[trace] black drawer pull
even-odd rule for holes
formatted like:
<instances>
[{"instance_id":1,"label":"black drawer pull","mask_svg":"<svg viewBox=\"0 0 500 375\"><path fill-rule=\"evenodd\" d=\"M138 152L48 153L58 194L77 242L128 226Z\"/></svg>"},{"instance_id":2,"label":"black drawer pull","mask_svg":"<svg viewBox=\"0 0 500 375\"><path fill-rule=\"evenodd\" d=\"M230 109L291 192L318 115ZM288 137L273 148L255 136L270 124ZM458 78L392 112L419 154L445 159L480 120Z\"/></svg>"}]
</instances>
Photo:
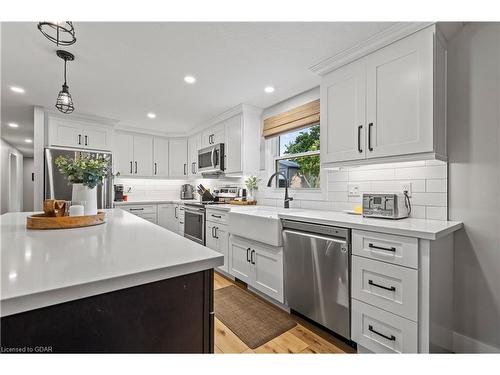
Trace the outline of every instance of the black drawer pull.
<instances>
[{"instance_id":1,"label":"black drawer pull","mask_svg":"<svg viewBox=\"0 0 500 375\"><path fill-rule=\"evenodd\" d=\"M251 262L254 266L256 264L254 258L255 250L252 250L251 255L250 253L251 257Z\"/></svg>"},{"instance_id":2,"label":"black drawer pull","mask_svg":"<svg viewBox=\"0 0 500 375\"><path fill-rule=\"evenodd\" d=\"M394 335L388 336L376 331L371 324L370 326L369 324L369 331L370 331L388 340L392 341L396 341L396 337Z\"/></svg>"},{"instance_id":3,"label":"black drawer pull","mask_svg":"<svg viewBox=\"0 0 500 375\"><path fill-rule=\"evenodd\" d=\"M369 248L377 249L382 250L394 252L396 252L396 248L395 247L385 248L387 247L382 247L374 245L371 243L369 243Z\"/></svg>"},{"instance_id":4,"label":"black drawer pull","mask_svg":"<svg viewBox=\"0 0 500 375\"><path fill-rule=\"evenodd\" d=\"M221 215L217 215L211 214L211 216L217 218L221 219L223 217Z\"/></svg>"},{"instance_id":5,"label":"black drawer pull","mask_svg":"<svg viewBox=\"0 0 500 375\"><path fill-rule=\"evenodd\" d=\"M396 288L394 286L388 287L378 284L374 283L373 280L369 280L368 283L370 285L380 288L390 291L396 291Z\"/></svg>"},{"instance_id":6,"label":"black drawer pull","mask_svg":"<svg viewBox=\"0 0 500 375\"><path fill-rule=\"evenodd\" d=\"M130 208L130 211L142 211L145 209L143 208Z\"/></svg>"},{"instance_id":7,"label":"black drawer pull","mask_svg":"<svg viewBox=\"0 0 500 375\"><path fill-rule=\"evenodd\" d=\"M249 257L249 253L251 249L249 248L247 248L247 262L251 262L250 258Z\"/></svg>"}]
</instances>

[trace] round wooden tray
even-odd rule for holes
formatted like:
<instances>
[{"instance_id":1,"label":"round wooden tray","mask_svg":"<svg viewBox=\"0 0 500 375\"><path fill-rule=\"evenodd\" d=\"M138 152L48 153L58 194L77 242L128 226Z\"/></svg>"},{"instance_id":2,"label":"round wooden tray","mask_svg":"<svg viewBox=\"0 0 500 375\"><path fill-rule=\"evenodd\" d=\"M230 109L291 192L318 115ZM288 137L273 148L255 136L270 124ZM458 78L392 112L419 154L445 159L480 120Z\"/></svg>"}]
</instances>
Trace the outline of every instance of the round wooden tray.
<instances>
[{"instance_id":1,"label":"round wooden tray","mask_svg":"<svg viewBox=\"0 0 500 375\"><path fill-rule=\"evenodd\" d=\"M27 229L65 229L85 227L99 225L105 223L105 212L99 212L95 215L77 216L63 216L59 217L45 216L45 214L38 214L27 217L26 225Z\"/></svg>"}]
</instances>

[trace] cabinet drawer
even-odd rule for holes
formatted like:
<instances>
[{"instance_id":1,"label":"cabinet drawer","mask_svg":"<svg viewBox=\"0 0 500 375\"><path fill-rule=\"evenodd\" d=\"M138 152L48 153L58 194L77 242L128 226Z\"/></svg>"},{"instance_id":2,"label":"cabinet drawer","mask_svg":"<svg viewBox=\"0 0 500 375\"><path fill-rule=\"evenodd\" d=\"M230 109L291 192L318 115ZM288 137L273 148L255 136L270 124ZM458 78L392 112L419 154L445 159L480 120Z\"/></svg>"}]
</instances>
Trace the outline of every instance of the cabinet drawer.
<instances>
[{"instance_id":1,"label":"cabinet drawer","mask_svg":"<svg viewBox=\"0 0 500 375\"><path fill-rule=\"evenodd\" d=\"M416 353L418 350L418 332L417 323L390 313L356 300L352 300L352 340L363 347L368 349L376 353Z\"/></svg>"},{"instance_id":2,"label":"cabinet drawer","mask_svg":"<svg viewBox=\"0 0 500 375\"><path fill-rule=\"evenodd\" d=\"M156 213L151 213L147 214L138 214L136 215L155 224L157 223L157 220Z\"/></svg>"},{"instance_id":3,"label":"cabinet drawer","mask_svg":"<svg viewBox=\"0 0 500 375\"><path fill-rule=\"evenodd\" d=\"M391 235L382 233L354 230L352 232L352 253L356 255L413 268L418 268L418 239L410 237Z\"/></svg>"},{"instance_id":4,"label":"cabinet drawer","mask_svg":"<svg viewBox=\"0 0 500 375\"><path fill-rule=\"evenodd\" d=\"M208 209L206 212L206 220L209 221L217 223L226 224L227 222L227 218L228 212L223 211L219 210L212 210Z\"/></svg>"},{"instance_id":5,"label":"cabinet drawer","mask_svg":"<svg viewBox=\"0 0 500 375\"><path fill-rule=\"evenodd\" d=\"M129 205L125 206L120 206L122 209L134 214L138 215L145 214L149 214L153 213L156 214L156 205Z\"/></svg>"},{"instance_id":6,"label":"cabinet drawer","mask_svg":"<svg viewBox=\"0 0 500 375\"><path fill-rule=\"evenodd\" d=\"M418 315L418 271L404 267L389 264L356 256L352 256L352 297L406 318L417 321Z\"/></svg>"}]
</instances>

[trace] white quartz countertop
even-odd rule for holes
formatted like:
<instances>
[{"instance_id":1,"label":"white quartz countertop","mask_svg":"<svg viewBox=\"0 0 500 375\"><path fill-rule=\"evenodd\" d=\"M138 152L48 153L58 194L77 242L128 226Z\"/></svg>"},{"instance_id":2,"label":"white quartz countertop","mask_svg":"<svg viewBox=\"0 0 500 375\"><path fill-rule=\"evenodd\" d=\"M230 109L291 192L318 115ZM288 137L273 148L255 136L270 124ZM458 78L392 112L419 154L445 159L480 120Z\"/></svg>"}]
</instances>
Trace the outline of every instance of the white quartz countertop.
<instances>
[{"instance_id":1,"label":"white quartz countertop","mask_svg":"<svg viewBox=\"0 0 500 375\"><path fill-rule=\"evenodd\" d=\"M180 203L184 203L197 202L197 200L193 199L186 199L184 200L180 199L160 200L156 199L158 200L147 200L135 201L131 201L113 202L115 207L133 205L155 204Z\"/></svg>"},{"instance_id":2,"label":"white quartz countertop","mask_svg":"<svg viewBox=\"0 0 500 375\"><path fill-rule=\"evenodd\" d=\"M27 216L33 213L8 213L0 216L1 241L1 317L42 307L156 281L213 268L223 264L223 255L120 209L106 210L106 223L91 227L61 230L28 230L25 226Z\"/></svg>"},{"instance_id":3,"label":"white quartz countertop","mask_svg":"<svg viewBox=\"0 0 500 375\"><path fill-rule=\"evenodd\" d=\"M209 208L224 210L237 213L268 218L285 219L313 223L345 227L349 228L393 234L419 238L433 240L440 238L462 228L462 222L454 221L445 221L408 218L396 220L373 218L365 218L360 215L354 215L342 212L315 210L293 208L287 209L281 207L259 206L250 206L222 205Z\"/></svg>"}]
</instances>

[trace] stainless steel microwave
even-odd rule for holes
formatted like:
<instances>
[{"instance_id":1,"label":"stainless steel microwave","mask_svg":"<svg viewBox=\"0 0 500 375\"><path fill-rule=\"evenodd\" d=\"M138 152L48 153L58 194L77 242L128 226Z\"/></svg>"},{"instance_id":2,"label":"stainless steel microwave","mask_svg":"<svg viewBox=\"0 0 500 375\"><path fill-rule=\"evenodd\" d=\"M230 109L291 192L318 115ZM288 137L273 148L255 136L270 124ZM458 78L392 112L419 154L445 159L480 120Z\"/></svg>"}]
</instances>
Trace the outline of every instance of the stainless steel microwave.
<instances>
[{"instance_id":1,"label":"stainless steel microwave","mask_svg":"<svg viewBox=\"0 0 500 375\"><path fill-rule=\"evenodd\" d=\"M219 143L206 148L200 149L198 152L198 171L202 173L211 174L216 174L223 173L225 169L224 162L224 143Z\"/></svg>"}]
</instances>

